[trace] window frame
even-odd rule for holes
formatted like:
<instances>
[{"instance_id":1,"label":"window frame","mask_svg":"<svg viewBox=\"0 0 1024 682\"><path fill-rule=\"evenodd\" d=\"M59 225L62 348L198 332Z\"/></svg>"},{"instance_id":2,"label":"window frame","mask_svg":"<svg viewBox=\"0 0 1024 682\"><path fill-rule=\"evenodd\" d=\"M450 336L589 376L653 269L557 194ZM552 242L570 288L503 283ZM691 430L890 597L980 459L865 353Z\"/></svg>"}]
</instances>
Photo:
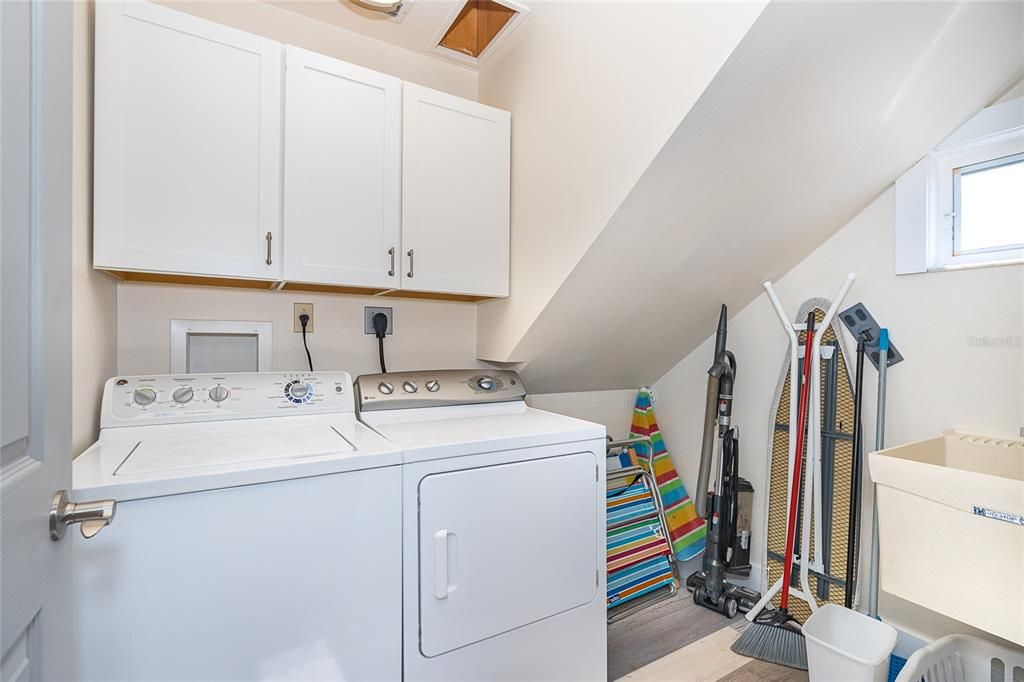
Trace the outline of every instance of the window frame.
<instances>
[{"instance_id":1,"label":"window frame","mask_svg":"<svg viewBox=\"0 0 1024 682\"><path fill-rule=\"evenodd\" d=\"M960 253L954 222L955 171L989 162L997 163L1001 160L1024 153L1024 96L1018 96L983 109L897 179L894 189L894 271L899 275L1024 263L1024 246L978 250Z\"/></svg>"},{"instance_id":2,"label":"window frame","mask_svg":"<svg viewBox=\"0 0 1024 682\"><path fill-rule=\"evenodd\" d=\"M935 155L934 173L937 190L938 208L932 231L932 244L929 270L953 268L967 266L1005 264L1024 262L1024 244L975 250L964 252L959 248L961 235L959 203L960 177L965 168L981 170L982 166L996 167L1010 163L1006 159L1017 159L1024 162L1024 131L1013 131L1008 133L964 144Z\"/></svg>"}]
</instances>

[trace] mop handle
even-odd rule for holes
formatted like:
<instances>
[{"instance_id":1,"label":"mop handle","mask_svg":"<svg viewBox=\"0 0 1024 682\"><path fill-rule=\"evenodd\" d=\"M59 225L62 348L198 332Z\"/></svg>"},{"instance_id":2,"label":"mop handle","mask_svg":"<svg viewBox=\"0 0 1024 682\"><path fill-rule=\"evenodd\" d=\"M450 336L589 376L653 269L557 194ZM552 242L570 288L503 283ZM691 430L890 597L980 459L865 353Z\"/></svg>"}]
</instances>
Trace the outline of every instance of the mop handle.
<instances>
[{"instance_id":1,"label":"mop handle","mask_svg":"<svg viewBox=\"0 0 1024 682\"><path fill-rule=\"evenodd\" d=\"M789 504L783 579L783 585L787 587L781 592L780 609L788 608L789 578L793 564L793 554L801 478L801 469L807 413L807 405L809 396L812 340L814 339L814 313L810 312L807 319L807 334L805 342L804 373L800 388L800 392L795 449L796 455L793 466L792 487Z\"/></svg>"},{"instance_id":2,"label":"mop handle","mask_svg":"<svg viewBox=\"0 0 1024 682\"><path fill-rule=\"evenodd\" d=\"M875 451L883 450L884 446L885 416L887 371L889 343L889 333L887 328L880 329L879 344L878 384L875 437ZM874 618L878 617L878 588L879 548L877 508L877 488L872 483L872 510L869 585L868 615Z\"/></svg>"}]
</instances>

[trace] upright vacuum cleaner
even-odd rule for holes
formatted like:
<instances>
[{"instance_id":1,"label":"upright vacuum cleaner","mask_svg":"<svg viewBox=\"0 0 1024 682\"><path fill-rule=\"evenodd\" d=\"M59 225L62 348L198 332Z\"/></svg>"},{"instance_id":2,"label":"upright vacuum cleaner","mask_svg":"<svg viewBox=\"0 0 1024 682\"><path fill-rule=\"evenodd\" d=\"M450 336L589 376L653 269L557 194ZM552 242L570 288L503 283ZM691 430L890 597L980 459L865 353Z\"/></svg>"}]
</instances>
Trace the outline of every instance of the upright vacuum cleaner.
<instances>
[{"instance_id":1,"label":"upright vacuum cleaner","mask_svg":"<svg viewBox=\"0 0 1024 682\"><path fill-rule=\"evenodd\" d=\"M731 422L733 391L737 367L735 356L726 348L727 334L727 307L722 305L716 336L714 363L708 371L707 391L700 466L696 494L697 513L707 521L707 537L702 569L689 576L686 581L696 604L718 611L732 619L738 611L747 612L760 600L760 593L726 581L727 574L747 577L750 572L750 511L753 489L749 482L739 476L739 449L738 430ZM717 442L719 452L714 490L707 491Z\"/></svg>"}]
</instances>

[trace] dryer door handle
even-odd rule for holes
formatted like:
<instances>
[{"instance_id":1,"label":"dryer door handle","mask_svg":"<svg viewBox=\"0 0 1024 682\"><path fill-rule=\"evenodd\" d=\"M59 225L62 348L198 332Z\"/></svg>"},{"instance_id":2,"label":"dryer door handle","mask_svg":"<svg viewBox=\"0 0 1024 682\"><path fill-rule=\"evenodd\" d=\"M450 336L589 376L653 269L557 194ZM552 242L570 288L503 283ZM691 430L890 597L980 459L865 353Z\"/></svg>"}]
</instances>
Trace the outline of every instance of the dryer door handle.
<instances>
[{"instance_id":1,"label":"dryer door handle","mask_svg":"<svg viewBox=\"0 0 1024 682\"><path fill-rule=\"evenodd\" d=\"M448 529L442 529L434 532L434 597L439 600L447 599L449 594L448 563L448 538L449 534Z\"/></svg>"}]
</instances>

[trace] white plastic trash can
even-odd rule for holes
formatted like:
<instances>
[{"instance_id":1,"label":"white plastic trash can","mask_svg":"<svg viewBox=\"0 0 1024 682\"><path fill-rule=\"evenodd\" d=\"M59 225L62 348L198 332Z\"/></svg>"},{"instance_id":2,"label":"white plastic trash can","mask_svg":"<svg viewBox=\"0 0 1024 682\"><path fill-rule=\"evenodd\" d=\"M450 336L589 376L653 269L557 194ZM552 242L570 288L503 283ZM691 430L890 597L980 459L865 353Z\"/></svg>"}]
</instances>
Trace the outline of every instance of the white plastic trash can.
<instances>
[{"instance_id":1,"label":"white plastic trash can","mask_svg":"<svg viewBox=\"0 0 1024 682\"><path fill-rule=\"evenodd\" d=\"M859 613L834 604L826 604L813 613L803 626L803 632L806 639L809 679L814 682L886 682L888 675L888 664L890 655L896 644L897 631L891 626Z\"/></svg>"}]
</instances>

